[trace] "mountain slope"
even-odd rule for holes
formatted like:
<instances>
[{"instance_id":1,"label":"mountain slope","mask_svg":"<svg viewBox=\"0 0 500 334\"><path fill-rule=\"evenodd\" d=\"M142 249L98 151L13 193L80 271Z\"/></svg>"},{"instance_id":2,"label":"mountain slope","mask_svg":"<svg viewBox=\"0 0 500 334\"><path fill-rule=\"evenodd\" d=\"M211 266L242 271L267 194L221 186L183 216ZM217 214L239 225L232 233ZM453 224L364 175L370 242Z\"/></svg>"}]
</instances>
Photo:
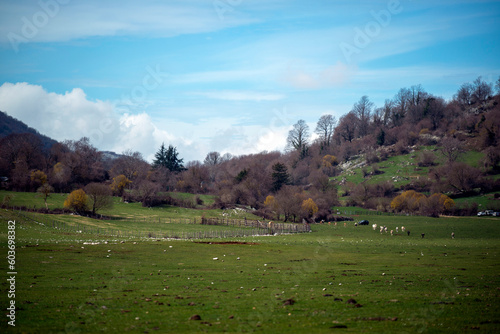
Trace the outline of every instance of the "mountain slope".
<instances>
[{"instance_id":1,"label":"mountain slope","mask_svg":"<svg viewBox=\"0 0 500 334\"><path fill-rule=\"evenodd\" d=\"M41 140L45 149L50 149L57 141L54 140L46 136L41 134L36 130L28 126L24 123L11 116L4 112L0 111L0 138L2 138L12 134L21 134L26 133L33 134L39 137Z\"/></svg>"}]
</instances>

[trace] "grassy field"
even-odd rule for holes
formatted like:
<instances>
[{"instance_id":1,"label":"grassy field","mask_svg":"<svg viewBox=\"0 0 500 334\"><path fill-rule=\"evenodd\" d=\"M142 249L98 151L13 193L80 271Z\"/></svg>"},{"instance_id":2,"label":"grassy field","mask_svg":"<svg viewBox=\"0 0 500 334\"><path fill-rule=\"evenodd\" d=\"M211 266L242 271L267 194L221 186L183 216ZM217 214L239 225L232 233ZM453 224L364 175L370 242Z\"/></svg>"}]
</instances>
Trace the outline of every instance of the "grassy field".
<instances>
[{"instance_id":1,"label":"grassy field","mask_svg":"<svg viewBox=\"0 0 500 334\"><path fill-rule=\"evenodd\" d=\"M109 332L152 333L234 332L293 333L367 332L372 333L442 333L472 332L497 333L500 329L500 219L488 217L442 218L383 216L354 216L355 220L369 219L371 223L388 226L389 230L404 225L411 233L380 234L369 226L339 225L312 225L312 233L227 239L179 240L111 237L106 235L66 232L28 220L14 212L2 210L0 214L1 224L0 244L3 253L7 253L7 221L16 220L16 327L8 326L6 316L0 325L0 332L24 333L86 333ZM2 279L1 305L8 305L8 282ZM0 270L5 276L8 271L5 255L0 263ZM106 221L88 220L88 224L108 224ZM137 229L139 225L125 225L121 228ZM201 228L201 226L183 224L184 228ZM60 216L69 223L76 217ZM201 320L189 320L197 315Z\"/></svg>"},{"instance_id":2,"label":"grassy field","mask_svg":"<svg viewBox=\"0 0 500 334\"><path fill-rule=\"evenodd\" d=\"M373 172L373 167L368 166L364 167L350 168L345 173L330 179L340 182L344 177L346 181L356 184L366 181L371 184L379 183L387 181L391 181L400 186L408 184L419 178L427 178L431 167L418 167L420 156L424 151L434 154L436 164L441 165L447 162L441 152L434 146L423 146L417 148L414 152L402 155L390 157L385 160L375 164L381 173L374 175L370 175L365 178L363 175L363 168L369 173ZM480 161L484 158L484 154L480 152L468 151L459 157L458 161L465 162L475 167L480 167ZM362 157L352 163L355 166L365 160Z\"/></svg>"}]
</instances>

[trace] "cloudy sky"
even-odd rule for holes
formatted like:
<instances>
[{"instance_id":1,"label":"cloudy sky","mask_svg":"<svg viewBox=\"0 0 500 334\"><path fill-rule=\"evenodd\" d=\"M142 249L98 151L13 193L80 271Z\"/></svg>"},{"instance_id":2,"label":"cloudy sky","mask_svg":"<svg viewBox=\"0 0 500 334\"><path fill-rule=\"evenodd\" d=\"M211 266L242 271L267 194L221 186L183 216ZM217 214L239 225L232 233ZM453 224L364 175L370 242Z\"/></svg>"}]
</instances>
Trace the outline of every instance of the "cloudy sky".
<instances>
[{"instance_id":1,"label":"cloudy sky","mask_svg":"<svg viewBox=\"0 0 500 334\"><path fill-rule=\"evenodd\" d=\"M236 155L284 149L288 130L301 118L313 129L320 116L328 113L338 117L348 112L361 96L366 95L380 107L386 98L392 98L400 88L420 84L430 93L450 99L462 83L471 82L479 76L489 82L496 81L500 73L500 2L483 0L458 1L396 0L383 1L367 0L221 0L161 1L1 0L0 8L0 110L8 113L56 140L90 138L95 147L120 153L128 149L141 152L149 161L162 142L176 146L184 161L202 160L210 150Z\"/></svg>"}]
</instances>

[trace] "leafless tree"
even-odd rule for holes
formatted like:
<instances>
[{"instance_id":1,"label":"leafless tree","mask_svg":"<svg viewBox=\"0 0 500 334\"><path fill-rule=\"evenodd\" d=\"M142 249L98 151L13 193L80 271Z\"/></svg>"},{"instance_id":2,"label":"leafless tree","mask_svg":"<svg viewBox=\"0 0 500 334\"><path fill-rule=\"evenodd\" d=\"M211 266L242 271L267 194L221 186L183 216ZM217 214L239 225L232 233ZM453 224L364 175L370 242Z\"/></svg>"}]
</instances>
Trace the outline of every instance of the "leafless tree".
<instances>
[{"instance_id":1,"label":"leafless tree","mask_svg":"<svg viewBox=\"0 0 500 334\"><path fill-rule=\"evenodd\" d=\"M394 107L392 108L391 119L393 126L400 126L407 114L410 106L410 102L412 97L412 94L410 90L406 88L401 88L393 99Z\"/></svg>"},{"instance_id":2,"label":"leafless tree","mask_svg":"<svg viewBox=\"0 0 500 334\"><path fill-rule=\"evenodd\" d=\"M100 183L91 183L86 186L84 190L87 195L90 202L93 214L95 215L98 210L110 208L114 205L113 204L112 191L110 187L104 184Z\"/></svg>"},{"instance_id":3,"label":"leafless tree","mask_svg":"<svg viewBox=\"0 0 500 334\"><path fill-rule=\"evenodd\" d=\"M309 135L309 127L304 120L299 120L295 125L294 123L293 129L289 131L287 142L289 147L295 150L299 152L302 159L307 154Z\"/></svg>"},{"instance_id":4,"label":"leafless tree","mask_svg":"<svg viewBox=\"0 0 500 334\"><path fill-rule=\"evenodd\" d=\"M209 153L208 153L204 161L204 163L205 165L214 166L219 164L223 162L224 161L223 158L219 152L214 151Z\"/></svg>"},{"instance_id":5,"label":"leafless tree","mask_svg":"<svg viewBox=\"0 0 500 334\"><path fill-rule=\"evenodd\" d=\"M426 99L426 104L425 111L426 115L432 123L432 128L433 130L437 129L441 121L445 116L446 107L446 103L443 98L430 97Z\"/></svg>"},{"instance_id":6,"label":"leafless tree","mask_svg":"<svg viewBox=\"0 0 500 334\"><path fill-rule=\"evenodd\" d=\"M135 152L128 150L123 152L121 156L113 161L113 165L110 173L112 177L120 175L125 175L129 180L133 182L137 180L146 178L147 174L151 167L144 159L140 152Z\"/></svg>"},{"instance_id":7,"label":"leafless tree","mask_svg":"<svg viewBox=\"0 0 500 334\"><path fill-rule=\"evenodd\" d=\"M365 136L368 132L369 124L371 117L372 110L374 106L373 102L369 100L368 96L364 95L360 99L357 103L354 104L352 111L357 117L359 120L359 136Z\"/></svg>"},{"instance_id":8,"label":"leafless tree","mask_svg":"<svg viewBox=\"0 0 500 334\"><path fill-rule=\"evenodd\" d=\"M461 154L465 152L464 151L463 145L461 141L455 138L451 137L446 137L441 140L441 151L446 158L447 158L448 162L452 162L456 161Z\"/></svg>"},{"instance_id":9,"label":"leafless tree","mask_svg":"<svg viewBox=\"0 0 500 334\"><path fill-rule=\"evenodd\" d=\"M462 109L463 111L467 107L473 104L473 97L472 97L474 89L473 85L469 83L465 83L461 85L461 86L454 97Z\"/></svg>"},{"instance_id":10,"label":"leafless tree","mask_svg":"<svg viewBox=\"0 0 500 334\"><path fill-rule=\"evenodd\" d=\"M483 81L481 77L478 77L473 83L473 92L472 96L474 101L476 102L483 103L487 101L489 97L491 97L492 93L492 89L491 85Z\"/></svg>"},{"instance_id":11,"label":"leafless tree","mask_svg":"<svg viewBox=\"0 0 500 334\"><path fill-rule=\"evenodd\" d=\"M341 117L337 126L335 132L339 134L345 141L352 142L352 140L356 138L359 123L359 119L353 112L349 112Z\"/></svg>"},{"instance_id":12,"label":"leafless tree","mask_svg":"<svg viewBox=\"0 0 500 334\"><path fill-rule=\"evenodd\" d=\"M137 200L141 201L142 205L145 207L151 205L152 202L154 198L159 190L159 186L156 184L152 182L147 180L143 180L137 185L136 186L133 192Z\"/></svg>"},{"instance_id":13,"label":"leafless tree","mask_svg":"<svg viewBox=\"0 0 500 334\"><path fill-rule=\"evenodd\" d=\"M333 116L329 114L325 115L322 115L318 121L317 124L315 131L320 137L320 138L322 145L326 146L330 146L332 139L336 122L336 118Z\"/></svg>"}]
</instances>

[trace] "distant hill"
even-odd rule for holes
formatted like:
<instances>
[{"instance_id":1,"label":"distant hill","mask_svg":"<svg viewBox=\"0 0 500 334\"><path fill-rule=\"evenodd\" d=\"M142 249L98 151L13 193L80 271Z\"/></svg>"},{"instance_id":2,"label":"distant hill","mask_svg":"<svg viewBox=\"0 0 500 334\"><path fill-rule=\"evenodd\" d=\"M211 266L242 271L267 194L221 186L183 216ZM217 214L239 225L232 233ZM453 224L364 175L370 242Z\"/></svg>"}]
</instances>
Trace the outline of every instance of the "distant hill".
<instances>
[{"instance_id":1,"label":"distant hill","mask_svg":"<svg viewBox=\"0 0 500 334\"><path fill-rule=\"evenodd\" d=\"M4 112L0 111L0 138L2 138L12 134L21 134L26 133L33 134L39 137L41 140L45 149L49 149L58 142L46 136L41 134L36 130L28 126L24 123L11 116Z\"/></svg>"}]
</instances>

